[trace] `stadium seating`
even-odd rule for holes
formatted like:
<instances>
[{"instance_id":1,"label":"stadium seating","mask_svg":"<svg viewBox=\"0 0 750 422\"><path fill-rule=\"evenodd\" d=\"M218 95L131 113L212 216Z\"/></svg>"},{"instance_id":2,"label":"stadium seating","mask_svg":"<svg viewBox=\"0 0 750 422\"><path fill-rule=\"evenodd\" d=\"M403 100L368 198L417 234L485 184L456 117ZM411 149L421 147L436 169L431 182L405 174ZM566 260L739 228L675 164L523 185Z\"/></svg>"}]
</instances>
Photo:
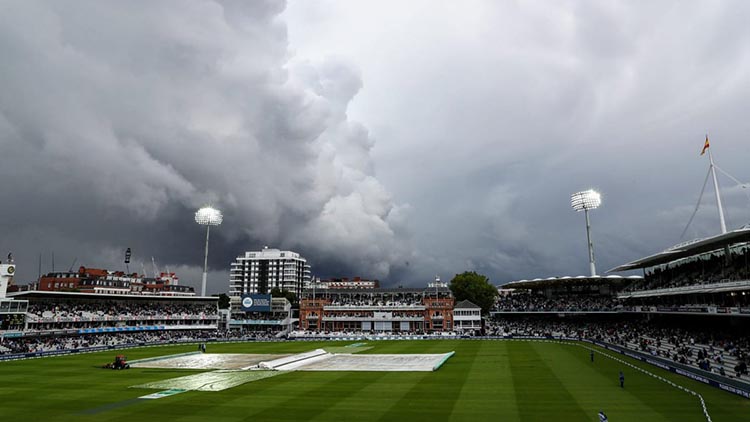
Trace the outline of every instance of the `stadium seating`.
<instances>
[{"instance_id":1,"label":"stadium seating","mask_svg":"<svg viewBox=\"0 0 750 422\"><path fill-rule=\"evenodd\" d=\"M491 323L487 330L488 335L501 336L565 337L593 339L647 353L684 364L693 366L719 374L741 378L745 381L750 381L747 370L750 347L750 337L720 332L718 329L710 333L697 329L692 330L670 326L651 325L642 320L638 324L620 322L568 321L526 318L521 320L502 320Z\"/></svg>"}]
</instances>

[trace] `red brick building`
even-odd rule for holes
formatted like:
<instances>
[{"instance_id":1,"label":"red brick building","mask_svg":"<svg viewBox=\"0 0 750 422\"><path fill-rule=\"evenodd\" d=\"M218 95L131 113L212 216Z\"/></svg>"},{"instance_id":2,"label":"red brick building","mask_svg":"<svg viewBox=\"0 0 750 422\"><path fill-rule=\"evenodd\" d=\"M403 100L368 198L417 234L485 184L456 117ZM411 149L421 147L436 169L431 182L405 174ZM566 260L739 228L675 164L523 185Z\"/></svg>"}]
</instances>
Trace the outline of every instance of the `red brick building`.
<instances>
[{"instance_id":1,"label":"red brick building","mask_svg":"<svg viewBox=\"0 0 750 422\"><path fill-rule=\"evenodd\" d=\"M453 331L453 313L454 299L450 290L444 287L422 289L347 289L304 290L300 305L300 316L299 329L313 331L391 332L406 333Z\"/></svg>"},{"instance_id":2,"label":"red brick building","mask_svg":"<svg viewBox=\"0 0 750 422\"><path fill-rule=\"evenodd\" d=\"M54 272L46 274L39 279L37 290L46 291L61 291L106 294L142 294L168 296L195 296L193 287L180 285L174 273L161 273L159 277L147 277L136 274L126 274L121 271L110 271L103 269L89 268L81 266L77 272Z\"/></svg>"}]
</instances>

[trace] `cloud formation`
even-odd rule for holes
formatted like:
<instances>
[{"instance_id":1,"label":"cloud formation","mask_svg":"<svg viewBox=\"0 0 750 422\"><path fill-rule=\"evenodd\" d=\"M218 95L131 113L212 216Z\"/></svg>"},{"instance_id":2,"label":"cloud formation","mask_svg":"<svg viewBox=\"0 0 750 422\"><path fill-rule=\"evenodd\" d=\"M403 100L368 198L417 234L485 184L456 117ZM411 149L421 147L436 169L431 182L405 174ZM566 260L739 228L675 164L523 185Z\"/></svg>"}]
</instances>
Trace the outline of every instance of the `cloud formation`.
<instances>
[{"instance_id":1,"label":"cloud formation","mask_svg":"<svg viewBox=\"0 0 750 422\"><path fill-rule=\"evenodd\" d=\"M309 2L291 0L284 16L289 25L291 48L301 56L336 55L348 58L363 69L364 88L350 106L350 116L367 124L378 142L372 153L381 179L397 201L408 201L412 209L407 225L413 230L421 280L439 272L445 278L469 268L482 271L497 283L524 278L585 274L588 270L584 219L569 208L569 194L594 186L605 195L602 208L591 214L598 269L602 271L675 244L692 212L708 161L698 156L707 130L719 164L743 181L750 181L745 164L750 126L744 114L750 104L750 32L743 20L750 6L743 1L634 3L626 1L499 2L478 0L468 2L398 1ZM750 203L730 179L722 178L730 228L750 222ZM707 195L688 237L713 235L719 230L711 195Z\"/></svg>"},{"instance_id":2,"label":"cloud formation","mask_svg":"<svg viewBox=\"0 0 750 422\"><path fill-rule=\"evenodd\" d=\"M315 269L342 275L357 273L384 278L389 275L397 251L408 253L397 223L404 211L376 177L370 153L374 142L366 127L347 118L347 106L363 85L358 68L339 59L291 60L285 23L279 18L284 2L220 2L206 1L101 3L93 0L66 4L30 1L0 4L0 145L3 161L0 172L6 204L0 224L3 232L1 247L14 250L21 265L17 279L27 281L36 277L37 253L43 253L46 271L52 250L57 253L59 269L78 256L78 265L120 267L120 251L132 246L136 256L148 262L153 255L163 265L198 267L202 244L200 228L192 222L192 211L210 201L225 212L224 226L212 232L211 267L222 272L237 254L266 245L297 249L313 261L327 262L328 267ZM228 280L212 279L209 291L225 291Z\"/></svg>"},{"instance_id":3,"label":"cloud formation","mask_svg":"<svg viewBox=\"0 0 750 422\"><path fill-rule=\"evenodd\" d=\"M209 1L118 2L0 2L0 177L3 197L0 248L15 250L22 282L34 279L39 252L47 271L54 250L57 269L79 264L120 268L122 250L132 246L136 267L154 256L160 267L178 268L187 282L197 283L202 257L202 231L192 221L193 210L209 201L225 211L225 225L212 232L209 291L226 291L228 263L239 253L267 245L297 250L310 260L317 275L378 277L388 284L422 285L437 274L446 279L464 270L480 270L497 283L520 278L586 274L588 267L583 218L569 207L569 194L592 186L603 192L603 206L591 215L599 271L674 245L693 210L708 163L697 155L709 131L717 163L742 181L750 181L746 168L750 99L750 34L744 18L750 11L748 2L551 2L317 1ZM721 175L729 227L750 222L749 191ZM709 193L686 237L715 234L719 227Z\"/></svg>"}]
</instances>

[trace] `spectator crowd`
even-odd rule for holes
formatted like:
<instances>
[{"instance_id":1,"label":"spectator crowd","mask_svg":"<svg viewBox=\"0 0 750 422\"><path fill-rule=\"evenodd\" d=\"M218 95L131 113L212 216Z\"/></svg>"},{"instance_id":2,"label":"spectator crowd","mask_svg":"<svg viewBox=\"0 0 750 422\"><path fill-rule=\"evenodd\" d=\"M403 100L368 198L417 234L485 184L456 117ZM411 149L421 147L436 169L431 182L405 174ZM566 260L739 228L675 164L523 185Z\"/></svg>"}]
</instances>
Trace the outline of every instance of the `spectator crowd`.
<instances>
[{"instance_id":1,"label":"spectator crowd","mask_svg":"<svg viewBox=\"0 0 750 422\"><path fill-rule=\"evenodd\" d=\"M748 368L750 345L750 336L723 333L719 330L708 332L701 330L651 324L641 321L637 323L629 322L595 322L569 321L525 318L493 322L487 327L486 334L490 336L520 336L581 338L600 341L645 353L719 374L737 377L749 381Z\"/></svg>"},{"instance_id":2,"label":"spectator crowd","mask_svg":"<svg viewBox=\"0 0 750 422\"><path fill-rule=\"evenodd\" d=\"M728 261L723 252L715 252L691 257L665 265L652 268L647 271L643 280L635 282L626 287L625 291L637 291L683 287L707 284L723 283L750 279L750 246L744 245L731 248Z\"/></svg>"},{"instance_id":3,"label":"spectator crowd","mask_svg":"<svg viewBox=\"0 0 750 422\"><path fill-rule=\"evenodd\" d=\"M211 339L220 341L255 340L264 340L274 338L273 334L265 332L252 332L233 330L172 330L174 331L109 333L85 335L65 336L42 336L7 338L0 339L0 355L85 349L90 347L111 346L118 346L132 344L153 344L187 342L204 341Z\"/></svg>"},{"instance_id":4,"label":"spectator crowd","mask_svg":"<svg viewBox=\"0 0 750 422\"><path fill-rule=\"evenodd\" d=\"M120 301L92 301L70 302L57 301L48 303L38 302L30 304L27 311L32 320L57 319L77 319L81 320L104 319L143 319L151 317L159 317L167 315L176 318L203 316L216 316L218 312L217 306L201 303L171 303Z\"/></svg>"},{"instance_id":5,"label":"spectator crowd","mask_svg":"<svg viewBox=\"0 0 750 422\"><path fill-rule=\"evenodd\" d=\"M608 296L557 296L553 298L548 298L541 294L529 293L514 293L516 294L499 296L495 303L494 310L499 311L509 311L514 312L518 311L529 312L578 312L582 311L595 312L613 311L618 310L621 306L615 298Z\"/></svg>"}]
</instances>

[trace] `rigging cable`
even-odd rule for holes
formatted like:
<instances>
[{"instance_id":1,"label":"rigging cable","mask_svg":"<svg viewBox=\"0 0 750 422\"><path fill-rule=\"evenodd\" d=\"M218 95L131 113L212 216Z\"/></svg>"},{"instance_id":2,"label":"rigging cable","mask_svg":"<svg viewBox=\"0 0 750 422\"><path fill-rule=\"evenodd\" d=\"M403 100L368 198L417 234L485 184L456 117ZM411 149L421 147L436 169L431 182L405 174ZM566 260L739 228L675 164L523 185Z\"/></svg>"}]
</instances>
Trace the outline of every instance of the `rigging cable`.
<instances>
[{"instance_id":1,"label":"rigging cable","mask_svg":"<svg viewBox=\"0 0 750 422\"><path fill-rule=\"evenodd\" d=\"M724 170L717 166L715 166L721 173L725 175L729 178L733 180L742 189L746 196L748 201L748 205L750 205L750 191L748 190L749 184L745 183L742 182Z\"/></svg>"},{"instance_id":2,"label":"rigging cable","mask_svg":"<svg viewBox=\"0 0 750 422\"><path fill-rule=\"evenodd\" d=\"M705 189L711 173L711 168L710 166L705 178L704 183L700 192L699 198L694 210L691 216L680 237L680 240L682 240L699 209Z\"/></svg>"}]
</instances>

